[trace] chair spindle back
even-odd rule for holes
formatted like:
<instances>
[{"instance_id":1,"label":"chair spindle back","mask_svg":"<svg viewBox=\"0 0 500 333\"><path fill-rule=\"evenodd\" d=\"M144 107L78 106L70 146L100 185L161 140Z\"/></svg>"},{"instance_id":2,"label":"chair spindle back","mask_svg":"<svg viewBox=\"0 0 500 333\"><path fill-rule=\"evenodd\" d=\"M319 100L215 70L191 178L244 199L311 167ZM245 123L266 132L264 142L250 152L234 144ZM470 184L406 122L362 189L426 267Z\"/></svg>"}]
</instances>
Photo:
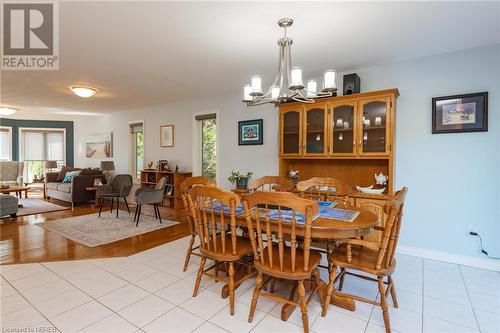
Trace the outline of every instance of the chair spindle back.
<instances>
[{"instance_id":1,"label":"chair spindle back","mask_svg":"<svg viewBox=\"0 0 500 333\"><path fill-rule=\"evenodd\" d=\"M313 216L317 214L319 208L316 202L309 200L300 198L290 193L282 192L272 192L258 191L243 197L243 205L253 251L254 255L255 261L283 271L284 265L285 257L291 257L291 270L301 269L306 273L309 268L309 258L311 242L311 229ZM304 254L302 263L296 262L297 242L297 231L299 223L304 224L303 243L303 248ZM270 213L277 213L276 219L271 219ZM290 256L285 256L286 247L290 252ZM276 259L274 251L278 247L278 254ZM285 245L285 239L289 240L290 246ZM264 245L264 237L267 244L267 251ZM277 239L277 244L273 240L273 234ZM291 216L291 219L285 221L286 216ZM300 215L304 221L298 221ZM268 261L266 264L266 257ZM286 235L290 236L285 238Z\"/></svg>"},{"instance_id":2,"label":"chair spindle back","mask_svg":"<svg viewBox=\"0 0 500 333\"><path fill-rule=\"evenodd\" d=\"M307 180L301 181L297 183L297 190L299 191L302 198L307 198L312 200L333 201L340 201L348 204L347 198L351 192L351 187L347 184L341 181L334 178L325 178L315 177Z\"/></svg>"},{"instance_id":3,"label":"chair spindle back","mask_svg":"<svg viewBox=\"0 0 500 333\"><path fill-rule=\"evenodd\" d=\"M181 196L188 221L190 228L191 235L197 231L196 228L194 218L191 213L191 209L189 206L188 198L188 194L189 190L195 186L215 186L215 182L209 178L198 176L194 177L188 177L181 183L180 188L181 192Z\"/></svg>"},{"instance_id":4,"label":"chair spindle back","mask_svg":"<svg viewBox=\"0 0 500 333\"><path fill-rule=\"evenodd\" d=\"M294 189L295 185L293 181L285 177L277 176L265 176L257 179L251 180L249 188L255 191L259 190L266 191L273 191L290 192Z\"/></svg>"}]
</instances>

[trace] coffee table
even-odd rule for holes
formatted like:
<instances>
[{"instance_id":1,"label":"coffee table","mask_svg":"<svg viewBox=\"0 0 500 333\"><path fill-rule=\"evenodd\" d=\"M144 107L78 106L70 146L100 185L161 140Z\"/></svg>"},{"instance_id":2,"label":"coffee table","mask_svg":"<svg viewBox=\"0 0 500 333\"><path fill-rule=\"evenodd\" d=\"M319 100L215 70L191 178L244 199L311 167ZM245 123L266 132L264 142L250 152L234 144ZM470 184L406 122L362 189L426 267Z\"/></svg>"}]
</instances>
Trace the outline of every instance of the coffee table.
<instances>
[{"instance_id":1,"label":"coffee table","mask_svg":"<svg viewBox=\"0 0 500 333\"><path fill-rule=\"evenodd\" d=\"M25 198L28 198L28 192L30 189L30 187L26 186L10 186L9 188L1 189L0 188L0 193L9 194L13 192L17 194L15 195L20 198L22 198L22 192L26 193L25 194Z\"/></svg>"}]
</instances>

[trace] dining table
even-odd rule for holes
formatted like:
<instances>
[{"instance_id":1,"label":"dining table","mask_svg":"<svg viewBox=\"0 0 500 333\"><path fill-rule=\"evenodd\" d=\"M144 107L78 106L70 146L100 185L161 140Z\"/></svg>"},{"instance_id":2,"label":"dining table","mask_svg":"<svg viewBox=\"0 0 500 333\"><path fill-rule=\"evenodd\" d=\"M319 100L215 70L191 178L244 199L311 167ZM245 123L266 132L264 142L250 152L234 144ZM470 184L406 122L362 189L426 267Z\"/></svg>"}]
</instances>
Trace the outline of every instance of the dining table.
<instances>
[{"instance_id":1,"label":"dining table","mask_svg":"<svg viewBox=\"0 0 500 333\"><path fill-rule=\"evenodd\" d=\"M312 240L323 245L327 248L334 250L336 240L361 237L373 231L373 227L379 223L377 215L369 210L347 204L341 203L335 206L336 209L343 209L356 211L360 212L354 221L350 222L321 217L318 217L312 221L311 236ZM331 299L331 304L351 311L355 311L355 304L352 298L340 294L334 290ZM282 306L281 315L282 320L287 320L294 311L296 306L287 303ZM246 228L248 223L242 213L236 217L236 222L239 227ZM305 226L297 224L296 229L297 237L304 236L305 230ZM320 293L326 293L327 282L321 280ZM295 300L297 296L295 287L293 287L290 296L290 300ZM222 292L223 297L228 295L228 285L224 285ZM271 220L271 231L277 231L278 225ZM286 233L287 226L283 223L283 232Z\"/></svg>"}]
</instances>

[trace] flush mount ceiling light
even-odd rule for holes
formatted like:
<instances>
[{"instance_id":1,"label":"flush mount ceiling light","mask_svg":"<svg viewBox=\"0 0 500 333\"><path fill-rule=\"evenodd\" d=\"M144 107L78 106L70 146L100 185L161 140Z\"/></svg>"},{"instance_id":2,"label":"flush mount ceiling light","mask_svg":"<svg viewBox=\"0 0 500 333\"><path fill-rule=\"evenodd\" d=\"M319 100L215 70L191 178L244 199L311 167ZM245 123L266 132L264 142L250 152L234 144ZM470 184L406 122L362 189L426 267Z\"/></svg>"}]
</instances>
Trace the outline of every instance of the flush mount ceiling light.
<instances>
[{"instance_id":1,"label":"flush mount ceiling light","mask_svg":"<svg viewBox=\"0 0 500 333\"><path fill-rule=\"evenodd\" d=\"M79 86L70 86L70 89L78 96L83 98L87 98L91 97L97 93L98 92L97 89L91 87Z\"/></svg>"},{"instance_id":2,"label":"flush mount ceiling light","mask_svg":"<svg viewBox=\"0 0 500 333\"><path fill-rule=\"evenodd\" d=\"M8 107L0 107L0 116L7 116L12 115L18 112L19 110L14 108Z\"/></svg>"},{"instance_id":3,"label":"flush mount ceiling light","mask_svg":"<svg viewBox=\"0 0 500 333\"><path fill-rule=\"evenodd\" d=\"M261 76L257 75L251 77L251 84L244 87L244 96L243 101L248 106L252 106L270 103L277 105L287 102L294 101L309 103L313 103L315 98L333 96L337 89L335 85L335 70L327 70L324 72L323 85L323 89L317 93L318 83L316 80L308 80L305 86L302 77L302 69L299 67L292 67L291 54L291 47L293 40L287 37L286 31L293 23L293 19L289 18L283 18L278 21L278 25L284 29L284 36L278 40L279 50L279 58L277 75L273 83L265 93L262 89L262 81Z\"/></svg>"}]
</instances>

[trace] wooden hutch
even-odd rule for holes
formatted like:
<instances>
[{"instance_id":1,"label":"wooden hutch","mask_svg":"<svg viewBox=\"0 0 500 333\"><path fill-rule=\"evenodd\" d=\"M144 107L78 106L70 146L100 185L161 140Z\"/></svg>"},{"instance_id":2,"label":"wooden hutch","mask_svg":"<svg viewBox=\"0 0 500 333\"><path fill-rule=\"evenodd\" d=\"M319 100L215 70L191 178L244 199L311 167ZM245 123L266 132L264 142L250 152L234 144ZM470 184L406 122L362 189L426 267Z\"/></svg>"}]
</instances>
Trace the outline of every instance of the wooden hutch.
<instances>
[{"instance_id":1,"label":"wooden hutch","mask_svg":"<svg viewBox=\"0 0 500 333\"><path fill-rule=\"evenodd\" d=\"M373 210L383 222L383 207L388 196L394 193L394 150L396 97L400 94L397 89L384 90L334 97L316 99L314 103L288 103L280 105L279 160L280 176L287 176L290 170L299 170L300 179L304 180L313 177L333 177L348 183L354 189L351 198L353 205ZM366 194L356 191L356 185L367 186L375 184L374 174L381 173L389 176L385 194L377 195Z\"/></svg>"},{"instance_id":2,"label":"wooden hutch","mask_svg":"<svg viewBox=\"0 0 500 333\"><path fill-rule=\"evenodd\" d=\"M191 172L184 172L162 171L143 169L145 170L141 170L141 187L154 187L159 181L163 176L167 177L167 184L164 195L164 199L162 205L168 202L168 206L172 207L175 209L182 209L184 208L181 196L180 189L180 184L187 178L192 176Z\"/></svg>"}]
</instances>

